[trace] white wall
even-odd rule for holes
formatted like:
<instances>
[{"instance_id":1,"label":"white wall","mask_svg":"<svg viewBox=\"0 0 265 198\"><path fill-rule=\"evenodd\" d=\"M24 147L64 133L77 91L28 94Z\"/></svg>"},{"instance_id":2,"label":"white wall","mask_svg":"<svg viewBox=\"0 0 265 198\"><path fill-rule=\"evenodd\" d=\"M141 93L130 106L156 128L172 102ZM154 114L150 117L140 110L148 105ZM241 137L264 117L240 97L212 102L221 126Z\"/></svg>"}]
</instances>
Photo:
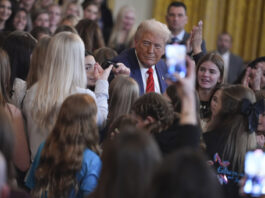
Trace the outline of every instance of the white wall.
<instances>
[{"instance_id":1,"label":"white wall","mask_svg":"<svg viewBox=\"0 0 265 198\"><path fill-rule=\"evenodd\" d=\"M114 5L113 14L114 20L115 20L119 9L124 5L130 5L135 8L137 14L136 19L136 25L138 26L143 20L152 18L153 5L154 1L155 0L114 0Z\"/></svg>"}]
</instances>

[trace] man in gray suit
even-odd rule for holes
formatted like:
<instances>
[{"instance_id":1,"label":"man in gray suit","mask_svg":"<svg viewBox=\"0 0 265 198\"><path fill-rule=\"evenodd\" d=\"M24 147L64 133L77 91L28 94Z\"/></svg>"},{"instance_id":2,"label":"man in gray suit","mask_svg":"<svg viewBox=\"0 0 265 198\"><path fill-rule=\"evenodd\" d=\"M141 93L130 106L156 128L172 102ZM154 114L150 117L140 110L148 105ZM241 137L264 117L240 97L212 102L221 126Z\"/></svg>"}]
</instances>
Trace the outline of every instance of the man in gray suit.
<instances>
[{"instance_id":1,"label":"man in gray suit","mask_svg":"<svg viewBox=\"0 0 265 198\"><path fill-rule=\"evenodd\" d=\"M222 33L218 36L217 43L217 51L222 57L224 61L224 82L227 83L231 84L235 82L242 72L244 68L244 64L242 58L232 53L231 52L230 50L232 46L232 38L230 34L226 33Z\"/></svg>"}]
</instances>

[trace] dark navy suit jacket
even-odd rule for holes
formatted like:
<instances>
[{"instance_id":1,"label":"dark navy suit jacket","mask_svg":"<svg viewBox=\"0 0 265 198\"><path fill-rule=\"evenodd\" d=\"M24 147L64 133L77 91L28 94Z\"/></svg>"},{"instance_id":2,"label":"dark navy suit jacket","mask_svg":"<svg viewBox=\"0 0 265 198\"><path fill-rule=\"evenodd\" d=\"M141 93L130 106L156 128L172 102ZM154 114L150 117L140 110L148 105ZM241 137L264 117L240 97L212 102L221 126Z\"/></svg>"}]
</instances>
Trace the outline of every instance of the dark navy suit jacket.
<instances>
[{"instance_id":1,"label":"dark navy suit jacket","mask_svg":"<svg viewBox=\"0 0 265 198\"><path fill-rule=\"evenodd\" d=\"M140 95L142 95L145 93L143 85L143 81L141 73L139 64L135 53L135 49L133 48L123 51L120 55L119 55L113 59L113 62L118 63L116 62L120 62L122 63L129 68L130 68L131 72L130 77L137 81L138 84L140 89ZM164 61L161 59L155 66L160 88L161 93L162 93L166 90L167 86L166 82L165 81L166 78L165 77L167 71L167 67Z\"/></svg>"}]
</instances>

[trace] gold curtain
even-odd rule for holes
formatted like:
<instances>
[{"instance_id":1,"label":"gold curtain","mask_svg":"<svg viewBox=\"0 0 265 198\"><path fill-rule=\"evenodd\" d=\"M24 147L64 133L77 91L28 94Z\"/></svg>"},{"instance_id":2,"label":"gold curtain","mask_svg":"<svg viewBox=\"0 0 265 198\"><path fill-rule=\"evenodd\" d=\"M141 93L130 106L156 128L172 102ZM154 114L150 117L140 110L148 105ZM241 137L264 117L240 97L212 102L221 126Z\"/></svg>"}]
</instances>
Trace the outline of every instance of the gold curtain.
<instances>
[{"instance_id":1,"label":"gold curtain","mask_svg":"<svg viewBox=\"0 0 265 198\"><path fill-rule=\"evenodd\" d=\"M216 40L219 33L223 32L227 32L231 34L233 38L233 43L232 52L241 56L246 61L250 61L260 56L265 56L265 0L178 0L185 3L187 7L188 23L186 26L186 31L190 31L193 26L197 24L199 20L203 20L204 23L203 28L203 35L206 42L207 50L211 51L216 49ZM156 0L154 6L153 17L162 22L165 22L165 19L167 7L173 0Z\"/></svg>"}]
</instances>

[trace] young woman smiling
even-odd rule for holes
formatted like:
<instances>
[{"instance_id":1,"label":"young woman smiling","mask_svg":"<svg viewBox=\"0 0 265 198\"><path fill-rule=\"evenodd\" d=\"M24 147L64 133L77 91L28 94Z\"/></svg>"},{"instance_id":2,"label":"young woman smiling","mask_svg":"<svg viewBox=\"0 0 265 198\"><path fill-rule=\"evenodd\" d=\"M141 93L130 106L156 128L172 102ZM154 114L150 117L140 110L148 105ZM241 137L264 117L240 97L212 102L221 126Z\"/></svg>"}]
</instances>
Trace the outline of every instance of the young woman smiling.
<instances>
[{"instance_id":1,"label":"young woman smiling","mask_svg":"<svg viewBox=\"0 0 265 198\"><path fill-rule=\"evenodd\" d=\"M202 57L197 66L197 72L196 70L197 78L197 89L200 101L200 114L202 119L207 118L209 118L211 113L210 108L210 100L214 92L215 88L223 82L223 78L224 64L223 60L218 54L214 53L209 53Z\"/></svg>"}]
</instances>

